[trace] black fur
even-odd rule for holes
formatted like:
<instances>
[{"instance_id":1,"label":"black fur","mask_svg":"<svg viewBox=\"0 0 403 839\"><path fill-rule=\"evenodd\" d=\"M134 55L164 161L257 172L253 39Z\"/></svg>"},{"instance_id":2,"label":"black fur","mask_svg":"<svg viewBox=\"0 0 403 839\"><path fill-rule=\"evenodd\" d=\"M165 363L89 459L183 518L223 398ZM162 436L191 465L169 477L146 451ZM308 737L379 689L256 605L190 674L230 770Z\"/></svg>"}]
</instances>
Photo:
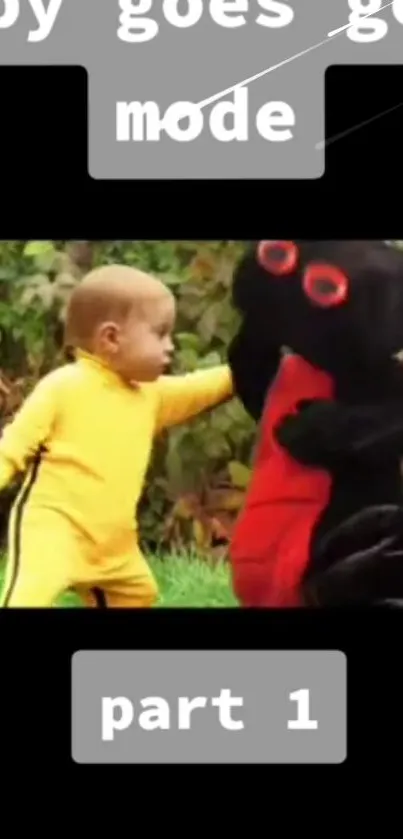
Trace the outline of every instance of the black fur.
<instances>
[{"instance_id":1,"label":"black fur","mask_svg":"<svg viewBox=\"0 0 403 839\"><path fill-rule=\"evenodd\" d=\"M401 460L403 453L403 368L394 355L403 348L403 253L381 241L298 241L299 261L294 273L285 277L275 277L257 263L257 242L235 270L232 298L242 317L241 326L229 349L229 358L238 395L248 412L258 423L284 351L290 351L303 357L314 366L331 374L335 389L335 399L297 405L296 414L285 417L277 430L277 440L300 462L329 470L333 478L332 498L313 535L310 562L306 578L306 599L309 604L324 605L355 603L400 602L403 597L403 530ZM317 261L329 263L342 269L349 280L349 294L346 302L335 308L323 309L312 303L303 289L302 276L307 265Z\"/></svg>"}]
</instances>

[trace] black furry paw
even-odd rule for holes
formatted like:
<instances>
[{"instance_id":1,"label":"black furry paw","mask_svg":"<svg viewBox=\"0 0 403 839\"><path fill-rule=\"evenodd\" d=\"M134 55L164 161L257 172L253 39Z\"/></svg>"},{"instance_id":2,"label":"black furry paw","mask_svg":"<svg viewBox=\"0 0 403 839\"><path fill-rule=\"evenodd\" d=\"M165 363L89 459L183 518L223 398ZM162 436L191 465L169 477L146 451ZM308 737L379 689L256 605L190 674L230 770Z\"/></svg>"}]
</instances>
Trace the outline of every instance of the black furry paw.
<instances>
[{"instance_id":1,"label":"black furry paw","mask_svg":"<svg viewBox=\"0 0 403 839\"><path fill-rule=\"evenodd\" d=\"M356 553L368 551L370 553L396 549L403 549L403 508L395 504L384 504L371 507L367 507L344 521L328 533L325 537L320 540L315 552L315 567L326 568L333 565Z\"/></svg>"},{"instance_id":2,"label":"black furry paw","mask_svg":"<svg viewBox=\"0 0 403 839\"><path fill-rule=\"evenodd\" d=\"M319 606L377 605L382 601L396 602L403 599L403 508L391 504L367 509L349 519L329 534L320 544L315 559L325 569L306 581L305 594L307 604Z\"/></svg>"},{"instance_id":3,"label":"black furry paw","mask_svg":"<svg viewBox=\"0 0 403 839\"><path fill-rule=\"evenodd\" d=\"M403 546L403 507L396 505L378 505L367 508L348 518L321 539L315 553L319 564L323 567L330 565L343 559L346 555L361 551L374 549L377 545L380 549Z\"/></svg>"},{"instance_id":4,"label":"black furry paw","mask_svg":"<svg viewBox=\"0 0 403 839\"><path fill-rule=\"evenodd\" d=\"M315 555L315 566L324 569L305 582L305 597L308 605L325 606L345 606L350 604L379 605L381 601L395 602L402 600L403 606L403 507L389 504L365 509L345 521L332 531L320 542Z\"/></svg>"},{"instance_id":5,"label":"black furry paw","mask_svg":"<svg viewBox=\"0 0 403 839\"><path fill-rule=\"evenodd\" d=\"M288 453L293 458L303 464L313 466L329 466L334 456L332 449L336 432L333 415L334 407L332 402L319 400L304 400L297 403L295 413L286 415L277 425L274 429L274 435L277 441Z\"/></svg>"}]
</instances>

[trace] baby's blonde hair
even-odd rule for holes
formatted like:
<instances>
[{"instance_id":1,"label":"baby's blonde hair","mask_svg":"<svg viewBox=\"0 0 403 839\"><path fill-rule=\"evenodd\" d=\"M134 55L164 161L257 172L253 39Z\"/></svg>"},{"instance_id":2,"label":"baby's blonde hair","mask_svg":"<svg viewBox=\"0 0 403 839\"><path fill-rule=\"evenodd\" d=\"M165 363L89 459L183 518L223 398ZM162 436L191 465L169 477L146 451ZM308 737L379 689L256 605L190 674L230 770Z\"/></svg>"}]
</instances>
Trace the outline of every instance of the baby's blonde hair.
<instances>
[{"instance_id":1,"label":"baby's blonde hair","mask_svg":"<svg viewBox=\"0 0 403 839\"><path fill-rule=\"evenodd\" d=\"M66 310L64 328L64 345L67 354L76 349L91 351L96 329L104 322L109 321L122 324L137 310L140 318L142 311L142 303L169 291L159 280L137 269L122 265L113 264L97 268L86 275L72 293Z\"/></svg>"}]
</instances>

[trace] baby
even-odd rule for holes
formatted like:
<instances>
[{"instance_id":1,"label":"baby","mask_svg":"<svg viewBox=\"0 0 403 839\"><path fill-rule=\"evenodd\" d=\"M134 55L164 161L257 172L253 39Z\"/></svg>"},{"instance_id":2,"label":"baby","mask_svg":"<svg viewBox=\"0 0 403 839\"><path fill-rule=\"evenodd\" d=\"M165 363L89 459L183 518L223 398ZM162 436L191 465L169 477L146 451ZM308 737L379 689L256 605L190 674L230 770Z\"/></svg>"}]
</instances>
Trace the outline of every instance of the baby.
<instances>
[{"instance_id":1,"label":"baby","mask_svg":"<svg viewBox=\"0 0 403 839\"><path fill-rule=\"evenodd\" d=\"M157 584L139 547L135 515L151 453L154 436L163 429L184 421L231 398L234 384L227 364L179 376L165 375L173 353L172 335L175 319L175 301L170 291L156 279L129 267L113 265L93 270L72 293L66 316L65 339L74 352L74 361L50 373L40 381L0 438L0 490L19 472L25 472L25 480L11 512L9 530L9 551L2 605L8 607L50 607L65 590L74 589L85 604L106 607L150 607L158 597Z\"/></svg>"}]
</instances>

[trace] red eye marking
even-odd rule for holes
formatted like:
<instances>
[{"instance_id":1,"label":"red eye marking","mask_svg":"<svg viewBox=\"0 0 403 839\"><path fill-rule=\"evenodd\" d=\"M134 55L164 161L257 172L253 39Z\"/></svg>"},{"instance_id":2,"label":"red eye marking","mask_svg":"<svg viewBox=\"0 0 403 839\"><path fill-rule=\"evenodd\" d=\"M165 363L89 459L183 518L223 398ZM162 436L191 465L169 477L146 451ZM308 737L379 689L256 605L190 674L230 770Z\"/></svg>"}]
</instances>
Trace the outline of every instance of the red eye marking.
<instances>
[{"instance_id":1,"label":"red eye marking","mask_svg":"<svg viewBox=\"0 0 403 839\"><path fill-rule=\"evenodd\" d=\"M298 250L296 245L291 241L263 241L259 243L257 258L261 266L270 273L276 276L282 276L290 273L295 269L298 259Z\"/></svg>"},{"instance_id":2,"label":"red eye marking","mask_svg":"<svg viewBox=\"0 0 403 839\"><path fill-rule=\"evenodd\" d=\"M319 263L308 266L304 274L303 283L303 287L306 294L313 303L323 308L329 308L340 305L346 301L348 294L349 284L348 279L344 273L335 266Z\"/></svg>"}]
</instances>

